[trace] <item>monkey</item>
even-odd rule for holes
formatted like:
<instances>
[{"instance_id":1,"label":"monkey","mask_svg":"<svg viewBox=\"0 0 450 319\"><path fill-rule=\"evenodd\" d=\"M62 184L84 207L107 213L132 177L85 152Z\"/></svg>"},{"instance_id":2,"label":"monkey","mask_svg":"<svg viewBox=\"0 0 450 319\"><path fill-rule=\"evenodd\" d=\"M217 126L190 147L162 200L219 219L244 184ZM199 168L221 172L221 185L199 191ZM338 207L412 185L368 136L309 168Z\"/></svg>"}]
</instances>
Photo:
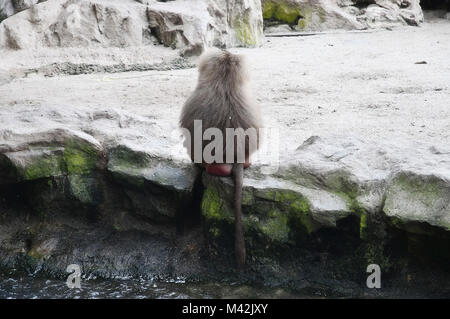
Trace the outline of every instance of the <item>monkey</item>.
<instances>
[{"instance_id":1,"label":"monkey","mask_svg":"<svg viewBox=\"0 0 450 319\"><path fill-rule=\"evenodd\" d=\"M247 130L251 127L256 133L256 140L251 143L248 136L234 137L225 139L225 145L230 145L234 152L238 154L240 152L245 154L245 160L237 158L236 154L229 154L232 162L227 161L227 147L223 151L223 161L210 163L205 162L202 155L202 165L209 174L219 176L232 176L234 180L235 236L235 250L236 264L239 271L244 268L246 255L244 235L242 225L242 204L243 170L251 165L250 160L250 155L258 149L260 142L259 130L262 126L260 110L253 97L249 85L249 70L244 56L230 53L226 50L211 48L200 56L198 66L198 81L195 89L183 106L179 122L181 128L188 130L190 134L190 141L185 140L185 144L192 161L194 161L194 120L202 120L202 135L209 128L217 128L222 132L222 136L225 137L227 128ZM202 140L202 153L206 143Z\"/></svg>"}]
</instances>

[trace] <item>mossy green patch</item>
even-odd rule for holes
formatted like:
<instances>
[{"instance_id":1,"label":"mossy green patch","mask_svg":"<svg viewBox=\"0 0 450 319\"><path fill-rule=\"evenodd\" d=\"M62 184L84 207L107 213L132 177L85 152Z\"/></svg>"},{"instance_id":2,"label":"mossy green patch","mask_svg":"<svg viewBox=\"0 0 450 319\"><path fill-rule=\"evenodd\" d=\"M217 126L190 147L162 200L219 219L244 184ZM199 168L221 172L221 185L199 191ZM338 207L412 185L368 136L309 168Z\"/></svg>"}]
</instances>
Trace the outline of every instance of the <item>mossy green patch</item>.
<instances>
[{"instance_id":1,"label":"mossy green patch","mask_svg":"<svg viewBox=\"0 0 450 319\"><path fill-rule=\"evenodd\" d=\"M302 15L301 9L297 6L283 1L263 1L263 18L267 20L274 20L286 23L291 25L296 24L298 20Z\"/></svg>"},{"instance_id":2,"label":"mossy green patch","mask_svg":"<svg viewBox=\"0 0 450 319\"><path fill-rule=\"evenodd\" d=\"M32 147L29 150L12 153L0 157L0 169L6 171L0 173L0 179L11 180L13 183L21 180L29 181L44 178L55 177L69 175L90 175L96 166L99 156L99 154L95 147L85 142L70 140L65 143L65 148L60 146Z\"/></svg>"},{"instance_id":3,"label":"mossy green patch","mask_svg":"<svg viewBox=\"0 0 450 319\"><path fill-rule=\"evenodd\" d=\"M303 229L306 233L306 234L310 234L317 230L319 228L320 228L318 224L314 221L310 213L311 212L303 212L296 210L295 211L291 211L289 216L290 218L290 224L291 224L293 228L299 229L299 228Z\"/></svg>"},{"instance_id":4,"label":"mossy green patch","mask_svg":"<svg viewBox=\"0 0 450 319\"><path fill-rule=\"evenodd\" d=\"M362 213L360 216L360 238L363 239L367 238L367 233L368 229L367 224L367 217L366 213Z\"/></svg>"},{"instance_id":5,"label":"mossy green patch","mask_svg":"<svg viewBox=\"0 0 450 319\"><path fill-rule=\"evenodd\" d=\"M282 212L277 212L277 214L281 214L286 211L287 215L288 221L293 227L297 228L302 227L308 234L313 232L318 229L319 225L312 218L310 210L310 204L308 200L300 194L294 191L289 190L267 189L258 192L257 196L264 199L273 201L278 203L277 205Z\"/></svg>"},{"instance_id":6,"label":"mossy green patch","mask_svg":"<svg viewBox=\"0 0 450 319\"><path fill-rule=\"evenodd\" d=\"M147 154L139 151L135 151L123 146L118 146L120 147L115 148L110 152L109 157L109 163L114 166L130 168L143 168L148 166L150 160Z\"/></svg>"},{"instance_id":7,"label":"mossy green patch","mask_svg":"<svg viewBox=\"0 0 450 319\"><path fill-rule=\"evenodd\" d=\"M269 219L262 223L261 228L262 233L270 239L270 240L275 241L282 243L288 242L290 230L288 224L288 215L280 211L273 210L269 213L270 217Z\"/></svg>"},{"instance_id":8,"label":"mossy green patch","mask_svg":"<svg viewBox=\"0 0 450 319\"><path fill-rule=\"evenodd\" d=\"M320 7L313 6L307 3L293 3L283 0L271 0L269 1L263 1L263 19L270 21L277 21L281 23L286 23L299 30L307 29L308 27L316 22L324 22L326 17L325 11Z\"/></svg>"},{"instance_id":9,"label":"mossy green patch","mask_svg":"<svg viewBox=\"0 0 450 319\"><path fill-rule=\"evenodd\" d=\"M304 198L298 198L293 201L290 204L291 211L300 212L305 214L309 212L310 210L309 202Z\"/></svg>"},{"instance_id":10,"label":"mossy green patch","mask_svg":"<svg viewBox=\"0 0 450 319\"><path fill-rule=\"evenodd\" d=\"M51 154L49 155L45 155L38 158L34 158L31 163L30 163L24 167L23 176L24 180L33 180L47 177L64 175L65 171L65 165L64 160L62 156L58 154Z\"/></svg>"},{"instance_id":11,"label":"mossy green patch","mask_svg":"<svg viewBox=\"0 0 450 319\"><path fill-rule=\"evenodd\" d=\"M358 202L357 198L359 190L357 185L353 183L349 182L345 175L337 174L329 182L333 188L331 191L336 195L344 200L350 212L360 218L360 239L366 238L368 229L367 222L367 215L366 211L362 205Z\"/></svg>"},{"instance_id":12,"label":"mossy green patch","mask_svg":"<svg viewBox=\"0 0 450 319\"><path fill-rule=\"evenodd\" d=\"M262 7L263 19L270 19L274 17L275 12L278 5L275 3L271 1L263 1Z\"/></svg>"},{"instance_id":13,"label":"mossy green patch","mask_svg":"<svg viewBox=\"0 0 450 319\"><path fill-rule=\"evenodd\" d=\"M66 141L64 155L65 162L67 166L67 171L69 175L81 175L90 174L96 167L98 159L98 152L95 147L85 142L78 141L74 140Z\"/></svg>"},{"instance_id":14,"label":"mossy green patch","mask_svg":"<svg viewBox=\"0 0 450 319\"><path fill-rule=\"evenodd\" d=\"M253 193L249 191L244 189L242 195L242 204L246 206L249 206L254 204L255 203Z\"/></svg>"},{"instance_id":15,"label":"mossy green patch","mask_svg":"<svg viewBox=\"0 0 450 319\"><path fill-rule=\"evenodd\" d=\"M37 261L40 260L44 259L45 256L41 253L40 253L35 249L31 249L27 254L28 256Z\"/></svg>"},{"instance_id":16,"label":"mossy green patch","mask_svg":"<svg viewBox=\"0 0 450 319\"><path fill-rule=\"evenodd\" d=\"M326 15L324 9L320 7L318 7L314 8L310 6L304 6L302 9L302 18L298 20L297 24L296 29L300 31L307 29L310 27L316 28L317 27L317 23L324 23L326 18L325 19Z\"/></svg>"},{"instance_id":17,"label":"mossy green patch","mask_svg":"<svg viewBox=\"0 0 450 319\"><path fill-rule=\"evenodd\" d=\"M306 28L307 26L306 20L304 19L300 19L298 22L297 27L302 30Z\"/></svg>"},{"instance_id":18,"label":"mossy green patch","mask_svg":"<svg viewBox=\"0 0 450 319\"><path fill-rule=\"evenodd\" d=\"M288 207L290 211L306 213L310 211L310 205L307 199L300 194L294 191L289 190L271 189L266 189L258 192L257 195L258 197L280 203L285 207Z\"/></svg>"},{"instance_id":19,"label":"mossy green patch","mask_svg":"<svg viewBox=\"0 0 450 319\"><path fill-rule=\"evenodd\" d=\"M214 237L216 238L219 237L220 233L220 232L219 228L215 227L213 227L209 229L209 233Z\"/></svg>"},{"instance_id":20,"label":"mossy green patch","mask_svg":"<svg viewBox=\"0 0 450 319\"><path fill-rule=\"evenodd\" d=\"M421 180L420 178L416 177L409 178L405 175L401 175L395 180L395 185L404 191L410 193L413 197L418 198L426 205L433 205L436 199L441 198L442 194L441 194L443 187L436 181L428 179L426 180Z\"/></svg>"},{"instance_id":21,"label":"mossy green patch","mask_svg":"<svg viewBox=\"0 0 450 319\"><path fill-rule=\"evenodd\" d=\"M257 26L251 26L248 15L246 13L242 13L245 15L236 18L233 24L234 30L235 30L237 39L243 44L247 46L256 46L261 35L262 30L259 30Z\"/></svg>"},{"instance_id":22,"label":"mossy green patch","mask_svg":"<svg viewBox=\"0 0 450 319\"><path fill-rule=\"evenodd\" d=\"M294 191L288 190L276 189L272 189L266 188L268 189L259 190L257 194L258 197L261 198L273 201L278 202L284 203L290 205L295 203L293 202L297 202L298 207L303 207L299 201L305 200L304 199L304 197L300 194Z\"/></svg>"},{"instance_id":23,"label":"mossy green patch","mask_svg":"<svg viewBox=\"0 0 450 319\"><path fill-rule=\"evenodd\" d=\"M317 230L320 226L313 219L311 215L310 203L305 197L295 191L274 189L266 189L258 192L257 196L264 199L273 201L278 203L277 205L280 210L288 214L289 222L295 228L302 227L309 234Z\"/></svg>"},{"instance_id":24,"label":"mossy green patch","mask_svg":"<svg viewBox=\"0 0 450 319\"><path fill-rule=\"evenodd\" d=\"M429 176L417 175L410 173L404 173L397 176L387 190L387 196L385 208L386 213L392 219L392 223L395 227L404 229L409 232L426 233L426 224L437 226L446 230L450 230L450 223L441 212L448 206L448 201L450 197L450 188L447 182L435 176ZM400 209L402 202L409 202L403 209Z\"/></svg>"},{"instance_id":25,"label":"mossy green patch","mask_svg":"<svg viewBox=\"0 0 450 319\"><path fill-rule=\"evenodd\" d=\"M204 192L202 201L201 205L202 213L205 218L209 220L224 221L222 220L233 222L233 216L232 212L228 209L226 204L220 195L217 189L213 186L209 186Z\"/></svg>"}]
</instances>

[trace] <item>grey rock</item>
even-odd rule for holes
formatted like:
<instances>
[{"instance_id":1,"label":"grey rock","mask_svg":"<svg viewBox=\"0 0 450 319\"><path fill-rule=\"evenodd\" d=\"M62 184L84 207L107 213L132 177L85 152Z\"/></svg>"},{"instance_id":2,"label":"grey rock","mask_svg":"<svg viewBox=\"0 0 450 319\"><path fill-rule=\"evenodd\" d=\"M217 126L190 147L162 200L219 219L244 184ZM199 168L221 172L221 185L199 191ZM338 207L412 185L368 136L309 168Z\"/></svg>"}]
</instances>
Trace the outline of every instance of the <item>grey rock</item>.
<instances>
[{"instance_id":1,"label":"grey rock","mask_svg":"<svg viewBox=\"0 0 450 319\"><path fill-rule=\"evenodd\" d=\"M267 26L269 27L277 23L288 23L297 31L321 31L333 29L351 29L382 28L405 25L419 25L423 20L423 14L418 0L399 1L393 0L379 0L371 2L352 0L347 1L341 0L327 0L321 1L299 0L263 0L263 14Z\"/></svg>"},{"instance_id":2,"label":"grey rock","mask_svg":"<svg viewBox=\"0 0 450 319\"><path fill-rule=\"evenodd\" d=\"M79 0L50 0L31 7L5 20L0 26L0 48L19 49L30 49L52 47L124 47L160 44L178 49L186 56L200 54L206 46L228 47L233 46L259 46L263 40L262 28L261 7L259 1L255 0L250 1L236 0L229 9L225 3L208 0L157 2L140 3L133 0L113 1L97 0L93 1ZM4 11L10 14L10 7L5 4Z\"/></svg>"},{"instance_id":3,"label":"grey rock","mask_svg":"<svg viewBox=\"0 0 450 319\"><path fill-rule=\"evenodd\" d=\"M397 226L416 232L422 232L419 223L424 223L438 227L446 230L450 230L450 180L446 177L439 174L421 175L411 172L406 171L398 174L389 183L386 193L386 198L384 210L388 216L396 218ZM415 223L416 226L410 225Z\"/></svg>"},{"instance_id":4,"label":"grey rock","mask_svg":"<svg viewBox=\"0 0 450 319\"><path fill-rule=\"evenodd\" d=\"M174 221L178 210L186 204L193 200L194 192L194 185L199 173L198 169L192 165L184 163L170 161L166 161L162 158L155 158L145 152L133 149L133 146L129 146L125 143L111 148L109 151L107 170L111 173L115 181L124 187L125 191L130 198L132 206L137 213L155 220L170 220Z\"/></svg>"},{"instance_id":5,"label":"grey rock","mask_svg":"<svg viewBox=\"0 0 450 319\"><path fill-rule=\"evenodd\" d=\"M266 34L277 33L281 33L288 32L292 31L292 29L289 25L285 24L281 24L279 25L269 26L264 29L264 31Z\"/></svg>"},{"instance_id":6,"label":"grey rock","mask_svg":"<svg viewBox=\"0 0 450 319\"><path fill-rule=\"evenodd\" d=\"M47 0L4 0L0 1L0 22L8 17L13 15L21 11L25 10L38 3L46 1Z\"/></svg>"}]
</instances>

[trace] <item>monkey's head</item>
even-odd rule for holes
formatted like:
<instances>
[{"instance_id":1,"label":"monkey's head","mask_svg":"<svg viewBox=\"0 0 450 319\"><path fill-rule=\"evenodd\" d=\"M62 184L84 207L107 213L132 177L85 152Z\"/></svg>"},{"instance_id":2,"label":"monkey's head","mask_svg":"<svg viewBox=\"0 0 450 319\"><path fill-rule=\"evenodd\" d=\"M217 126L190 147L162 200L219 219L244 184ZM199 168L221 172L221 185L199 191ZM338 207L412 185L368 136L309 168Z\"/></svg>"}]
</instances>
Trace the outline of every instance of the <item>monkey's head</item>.
<instances>
[{"instance_id":1,"label":"monkey's head","mask_svg":"<svg viewBox=\"0 0 450 319\"><path fill-rule=\"evenodd\" d=\"M200 56L198 68L199 72L199 81L212 82L219 82L223 84L228 82L234 86L241 86L249 81L249 72L246 61L245 56L230 53L229 51L215 48L210 48Z\"/></svg>"}]
</instances>

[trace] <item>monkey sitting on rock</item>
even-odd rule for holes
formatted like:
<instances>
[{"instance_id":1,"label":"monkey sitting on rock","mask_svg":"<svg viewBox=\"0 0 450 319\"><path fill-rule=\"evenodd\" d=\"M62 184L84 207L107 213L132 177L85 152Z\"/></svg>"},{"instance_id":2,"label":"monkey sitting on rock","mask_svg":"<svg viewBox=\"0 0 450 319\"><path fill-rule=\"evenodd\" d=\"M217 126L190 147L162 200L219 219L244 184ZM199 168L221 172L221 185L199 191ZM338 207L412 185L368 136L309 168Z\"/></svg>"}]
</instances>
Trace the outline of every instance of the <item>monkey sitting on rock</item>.
<instances>
[{"instance_id":1,"label":"monkey sitting on rock","mask_svg":"<svg viewBox=\"0 0 450 319\"><path fill-rule=\"evenodd\" d=\"M198 68L199 74L197 87L183 106L180 119L180 126L189 132L190 141L185 140L185 147L187 148L192 161L203 165L209 174L219 176L228 176L233 175L235 183L235 242L236 262L239 269L243 269L245 262L245 245L242 227L242 197L243 169L250 166L250 155L257 150L260 142L259 130L262 126L260 111L253 98L249 88L249 75L247 66L243 56L230 53L226 50L210 49L200 56ZM202 138L199 145L195 145L195 133L202 135L209 129L217 129L224 140L220 141L223 149L218 161L205 161L203 153L208 144ZM200 160L195 155L195 149L200 153ZM235 135L228 135L231 128ZM251 137L246 134L250 131L254 133ZM201 122L201 129L195 126Z\"/></svg>"}]
</instances>

